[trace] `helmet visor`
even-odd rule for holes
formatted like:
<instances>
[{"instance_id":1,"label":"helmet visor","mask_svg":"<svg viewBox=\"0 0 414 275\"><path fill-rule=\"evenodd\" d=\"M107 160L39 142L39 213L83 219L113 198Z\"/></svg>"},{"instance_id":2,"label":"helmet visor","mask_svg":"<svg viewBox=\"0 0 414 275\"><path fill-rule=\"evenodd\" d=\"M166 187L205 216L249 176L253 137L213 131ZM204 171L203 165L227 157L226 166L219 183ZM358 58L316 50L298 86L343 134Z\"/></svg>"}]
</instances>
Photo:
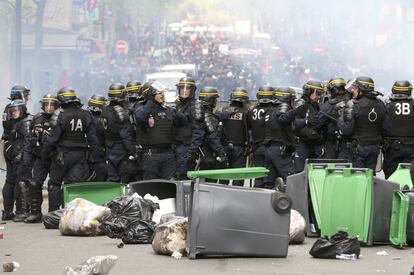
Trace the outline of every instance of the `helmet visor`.
<instances>
[{"instance_id":1,"label":"helmet visor","mask_svg":"<svg viewBox=\"0 0 414 275\"><path fill-rule=\"evenodd\" d=\"M193 87L191 85L186 84L178 86L178 92L180 97L184 99L187 98L188 98L192 95Z\"/></svg>"},{"instance_id":2,"label":"helmet visor","mask_svg":"<svg viewBox=\"0 0 414 275\"><path fill-rule=\"evenodd\" d=\"M44 101L46 102L42 102L42 108L44 112L50 114L54 112L57 108L57 102L51 101Z\"/></svg>"},{"instance_id":3,"label":"helmet visor","mask_svg":"<svg viewBox=\"0 0 414 275\"><path fill-rule=\"evenodd\" d=\"M11 119L17 119L21 117L22 117L23 113L22 109L20 108L22 107L10 107L12 108L8 108L8 117Z\"/></svg>"}]
</instances>

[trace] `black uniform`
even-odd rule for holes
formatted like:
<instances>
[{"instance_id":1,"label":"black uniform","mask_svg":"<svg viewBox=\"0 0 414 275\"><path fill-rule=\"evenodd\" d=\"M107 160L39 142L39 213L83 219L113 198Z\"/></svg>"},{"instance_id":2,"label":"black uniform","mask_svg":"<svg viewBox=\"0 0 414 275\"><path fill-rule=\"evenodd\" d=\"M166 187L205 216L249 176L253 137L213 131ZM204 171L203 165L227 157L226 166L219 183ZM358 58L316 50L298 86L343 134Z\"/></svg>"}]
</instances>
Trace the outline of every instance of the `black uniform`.
<instances>
[{"instance_id":1,"label":"black uniform","mask_svg":"<svg viewBox=\"0 0 414 275\"><path fill-rule=\"evenodd\" d=\"M192 138L190 147L188 151L187 161L192 165L195 164L191 161L196 159L195 155L200 157L200 169L204 170L220 168L225 168L227 165L227 157L223 146L220 139L220 132L218 131L219 123L219 119L213 112L213 108L208 104L198 99L193 105L192 116L194 118L192 128Z\"/></svg>"},{"instance_id":2,"label":"black uniform","mask_svg":"<svg viewBox=\"0 0 414 275\"><path fill-rule=\"evenodd\" d=\"M92 115L88 111L81 109L80 104L76 102L70 102L65 104L54 113L51 120L52 130L50 134L46 139L42 152L42 159L45 164L51 159L52 163L50 169L50 179L48 187L49 195L49 212L58 209L62 203L62 182L68 183L83 182L89 178L90 174L87 158L87 152L89 146L90 162L94 163L99 161L98 142Z\"/></svg>"},{"instance_id":3,"label":"black uniform","mask_svg":"<svg viewBox=\"0 0 414 275\"><path fill-rule=\"evenodd\" d=\"M247 117L250 132L251 148L252 158L254 166L265 166L265 147L264 142L266 134L265 129L265 125L262 121L265 115L272 107L272 103L259 103L249 110ZM263 187L264 185L263 178L256 178L254 185L256 187Z\"/></svg>"},{"instance_id":4,"label":"black uniform","mask_svg":"<svg viewBox=\"0 0 414 275\"><path fill-rule=\"evenodd\" d=\"M383 137L389 133L390 125L389 117L383 102L376 98L376 95L367 94L355 99L353 99L347 102L344 113L338 120L338 126L344 135L351 140L346 144L354 167L360 167L371 168L375 174L375 169L380 147Z\"/></svg>"},{"instance_id":5,"label":"black uniform","mask_svg":"<svg viewBox=\"0 0 414 275\"><path fill-rule=\"evenodd\" d=\"M404 99L391 99L386 106L390 119L390 124L391 126L389 134L386 138L384 153L384 159L383 168L386 179L397 169L399 163L410 163L414 158L414 127L411 126L414 125L414 100L411 98L406 98Z\"/></svg>"},{"instance_id":6,"label":"black uniform","mask_svg":"<svg viewBox=\"0 0 414 275\"><path fill-rule=\"evenodd\" d=\"M132 126L129 120L128 112L116 101L111 101L109 106L105 107L101 115L101 124L104 131L106 151L106 155L108 163L107 170L108 168L108 181L119 182L119 181L126 182L130 182L130 176L134 171L133 167L130 167L129 157L135 155L136 153L135 143L133 133Z\"/></svg>"},{"instance_id":7,"label":"black uniform","mask_svg":"<svg viewBox=\"0 0 414 275\"><path fill-rule=\"evenodd\" d=\"M297 113L294 124L294 131L297 137L296 150L294 158L294 166L295 172L299 172L303 171L306 159L311 158L322 158L322 137L317 125L312 122L317 121L318 117L319 107L318 103L310 101L309 96L303 94L302 98L297 101L295 107Z\"/></svg>"},{"instance_id":8,"label":"black uniform","mask_svg":"<svg viewBox=\"0 0 414 275\"><path fill-rule=\"evenodd\" d=\"M329 99L321 105L319 114L318 115L318 125L326 125L326 137L324 157L328 159L339 159L347 156L341 155L341 149L346 143L337 125L337 121L344 108L346 103L349 99L349 94L343 94Z\"/></svg>"},{"instance_id":9,"label":"black uniform","mask_svg":"<svg viewBox=\"0 0 414 275\"><path fill-rule=\"evenodd\" d=\"M174 127L174 133L175 153L177 165L177 175L179 179L187 179L187 172L189 169L186 158L190 144L191 144L192 128L191 109L194 102L194 98L189 98L185 99L176 99L176 109L177 113L184 115L187 119L188 123L180 127Z\"/></svg>"},{"instance_id":10,"label":"black uniform","mask_svg":"<svg viewBox=\"0 0 414 275\"><path fill-rule=\"evenodd\" d=\"M135 119L137 126L140 130L140 137L143 150L142 162L143 168L143 179L155 179L159 178L164 179L171 179L175 176L176 170L175 154L172 146L174 142L173 133L173 129L174 125L179 126L186 123L186 119L183 115L175 113L175 110L170 107L161 105L156 103L149 99L146 104L136 110Z\"/></svg>"},{"instance_id":11,"label":"black uniform","mask_svg":"<svg viewBox=\"0 0 414 275\"><path fill-rule=\"evenodd\" d=\"M292 130L291 124L295 118L296 113L287 103L281 102L276 105L275 107L268 110L264 117L265 131L265 167L269 169L269 174L264 179L264 185L272 188L275 184L275 180L278 176L284 181L286 181L287 176L293 174L294 170L291 155L294 150L294 136ZM282 186L277 186L280 191L284 191L284 185Z\"/></svg>"},{"instance_id":12,"label":"black uniform","mask_svg":"<svg viewBox=\"0 0 414 275\"><path fill-rule=\"evenodd\" d=\"M30 186L31 192L31 213L35 215L41 212L41 205L43 200L42 193L42 186L48 175L50 167L50 162L42 162L42 149L45 142L46 138L51 132L51 127L50 123L52 115L44 112L40 112L34 116L30 127L31 131L30 138L25 140L24 153L24 157L25 163L33 163L33 180Z\"/></svg>"},{"instance_id":13,"label":"black uniform","mask_svg":"<svg viewBox=\"0 0 414 275\"><path fill-rule=\"evenodd\" d=\"M225 147L226 153L229 163L229 168L242 168L246 166L246 159L245 155L248 142L247 112L243 107L243 103L232 101L230 105L223 108L221 112L218 113L220 119L222 123L223 143ZM243 180L233 181L233 185L243 186Z\"/></svg>"},{"instance_id":14,"label":"black uniform","mask_svg":"<svg viewBox=\"0 0 414 275\"><path fill-rule=\"evenodd\" d=\"M7 135L2 136L5 141L4 150L7 168L6 181L2 189L4 213L9 215L13 213L13 204L16 199L16 214L15 221L23 221L29 212L29 188L28 184L31 179L31 163L24 163L23 158L24 141L30 138L30 125L32 118L32 116L28 114L24 114L21 118L15 120L11 123L12 127Z\"/></svg>"}]
</instances>

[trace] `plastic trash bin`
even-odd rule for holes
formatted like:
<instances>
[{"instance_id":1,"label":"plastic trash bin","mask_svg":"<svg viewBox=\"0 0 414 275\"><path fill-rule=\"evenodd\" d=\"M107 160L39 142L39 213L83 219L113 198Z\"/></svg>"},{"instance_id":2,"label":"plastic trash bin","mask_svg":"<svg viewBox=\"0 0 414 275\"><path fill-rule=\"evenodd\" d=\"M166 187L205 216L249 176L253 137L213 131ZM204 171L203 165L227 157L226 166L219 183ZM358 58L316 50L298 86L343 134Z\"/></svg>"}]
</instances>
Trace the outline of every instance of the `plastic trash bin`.
<instances>
[{"instance_id":1,"label":"plastic trash bin","mask_svg":"<svg viewBox=\"0 0 414 275\"><path fill-rule=\"evenodd\" d=\"M392 181L400 184L400 188L401 190L405 190L405 189L409 190L413 189L413 185L410 174L410 170L411 164L409 163L400 163L397 168L395 172L387 179L390 181Z\"/></svg>"},{"instance_id":2,"label":"plastic trash bin","mask_svg":"<svg viewBox=\"0 0 414 275\"><path fill-rule=\"evenodd\" d=\"M289 236L290 211L291 201L287 195L273 190L228 186L216 184L200 183L197 178L197 183L192 183L191 208L189 215L189 225L187 235L187 251L190 259L194 259L199 256L219 256L223 255L244 256L279 257L286 257L288 252Z\"/></svg>"},{"instance_id":3,"label":"plastic trash bin","mask_svg":"<svg viewBox=\"0 0 414 275\"><path fill-rule=\"evenodd\" d=\"M369 243L370 227L372 223L372 217L371 213L373 206L372 194L373 190L372 183L372 170L359 168L340 168L330 169L328 168L323 190L323 194L321 212L321 216L322 224L320 225L321 235L330 237L340 230L348 232L349 235L355 235L363 243Z\"/></svg>"},{"instance_id":4,"label":"plastic trash bin","mask_svg":"<svg viewBox=\"0 0 414 275\"><path fill-rule=\"evenodd\" d=\"M244 256L286 257L289 243L289 231L291 200L288 195L272 190L256 188L248 188L205 183L206 178L224 180L238 180L264 177L268 170L262 167L246 168L224 169L188 172L188 176L196 180L191 185L189 224L187 235L187 250L189 258L194 259L198 256L219 256L223 255Z\"/></svg>"},{"instance_id":5,"label":"plastic trash bin","mask_svg":"<svg viewBox=\"0 0 414 275\"><path fill-rule=\"evenodd\" d=\"M371 230L372 236L371 234L368 241L368 245L375 244L389 244L390 226L392 207L393 193L399 190L400 187L399 184L388 181L384 179L373 176L373 208L372 212L373 216Z\"/></svg>"},{"instance_id":6,"label":"plastic trash bin","mask_svg":"<svg viewBox=\"0 0 414 275\"><path fill-rule=\"evenodd\" d=\"M315 184L311 187L309 185L309 177L307 168L311 165L314 167L320 167L321 169L338 167L337 168L349 167L353 166L344 159L307 159L305 168L306 167L304 171L287 177L286 188L286 192L292 199L292 208L298 211L305 218L307 227L306 233L308 237L316 237L320 235L318 223L315 216L313 202L311 198L310 188L311 188L315 191L323 189L321 184ZM316 205L317 209L320 209L319 202L319 198L321 197L320 192L314 192L313 194L316 198ZM316 183L321 181L314 180L310 180ZM318 214L321 211L315 210ZM319 169L316 173L320 173Z\"/></svg>"},{"instance_id":7,"label":"plastic trash bin","mask_svg":"<svg viewBox=\"0 0 414 275\"><path fill-rule=\"evenodd\" d=\"M76 198L80 198L85 199L94 203L98 205L102 205L106 202L118 197L125 195L125 187L122 183L108 182L83 182L81 183L64 184L63 189L64 204L65 204Z\"/></svg>"},{"instance_id":8,"label":"plastic trash bin","mask_svg":"<svg viewBox=\"0 0 414 275\"><path fill-rule=\"evenodd\" d=\"M393 196L391 221L390 228L390 242L394 245L398 247L402 247L406 245L407 235L407 217L409 205L409 197L401 191L396 191Z\"/></svg>"},{"instance_id":9,"label":"plastic trash bin","mask_svg":"<svg viewBox=\"0 0 414 275\"><path fill-rule=\"evenodd\" d=\"M128 192L131 196L134 192L143 197L147 194L150 194L154 196L157 196L160 200L170 198L175 198L175 208L176 210L175 215L180 216L188 216L189 200L191 189L191 181L178 181L158 179L152 180L146 180L134 182L128 184Z\"/></svg>"},{"instance_id":10,"label":"plastic trash bin","mask_svg":"<svg viewBox=\"0 0 414 275\"><path fill-rule=\"evenodd\" d=\"M406 192L405 195L407 195L409 199L409 204L407 218L407 243L410 245L414 245L414 192L412 191L410 192Z\"/></svg>"}]
</instances>

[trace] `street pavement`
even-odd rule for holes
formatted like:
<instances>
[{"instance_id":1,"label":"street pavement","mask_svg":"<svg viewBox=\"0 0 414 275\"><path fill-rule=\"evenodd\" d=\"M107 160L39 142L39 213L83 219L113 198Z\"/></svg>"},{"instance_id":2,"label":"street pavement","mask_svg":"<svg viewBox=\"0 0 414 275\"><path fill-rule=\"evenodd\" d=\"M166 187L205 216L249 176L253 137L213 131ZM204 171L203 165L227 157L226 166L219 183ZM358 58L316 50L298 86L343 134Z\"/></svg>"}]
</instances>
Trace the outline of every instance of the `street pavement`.
<instances>
[{"instance_id":1,"label":"street pavement","mask_svg":"<svg viewBox=\"0 0 414 275\"><path fill-rule=\"evenodd\" d=\"M100 255L116 255L118 260L110 274L114 275L137 274L273 274L403 274L409 274L414 262L414 248L409 247L398 249L388 246L362 247L361 252L361 258L353 261L322 259L314 259L308 253L315 239L306 238L305 244L289 246L288 258L206 258L191 260L184 257L178 260L168 256L155 255L150 245L126 245L122 248L116 248L120 240L110 239L105 236L91 237L79 237L61 236L58 230L46 230L42 224L18 224L11 222L0 225L0 232L4 232L4 238L0 240L0 263L15 261L22 265L15 274L62 274L65 266L75 266L93 256ZM385 249L389 256L379 256L375 254Z\"/></svg>"}]
</instances>

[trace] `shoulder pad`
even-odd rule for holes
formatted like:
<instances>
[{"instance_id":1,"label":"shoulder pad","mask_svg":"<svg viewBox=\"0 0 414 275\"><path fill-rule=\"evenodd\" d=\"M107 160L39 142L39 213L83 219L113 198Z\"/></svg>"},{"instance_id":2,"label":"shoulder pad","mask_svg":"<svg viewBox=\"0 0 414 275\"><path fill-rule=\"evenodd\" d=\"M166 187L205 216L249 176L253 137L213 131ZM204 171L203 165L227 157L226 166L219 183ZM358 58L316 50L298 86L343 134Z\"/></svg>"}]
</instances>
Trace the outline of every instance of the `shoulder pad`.
<instances>
[{"instance_id":1,"label":"shoulder pad","mask_svg":"<svg viewBox=\"0 0 414 275\"><path fill-rule=\"evenodd\" d=\"M299 99L294 102L294 108L297 108L306 104L306 101L302 98Z\"/></svg>"},{"instance_id":2,"label":"shoulder pad","mask_svg":"<svg viewBox=\"0 0 414 275\"><path fill-rule=\"evenodd\" d=\"M192 115L196 120L200 121L204 119L204 114L203 109L202 102L198 100L196 100L193 105L192 111Z\"/></svg>"},{"instance_id":3,"label":"shoulder pad","mask_svg":"<svg viewBox=\"0 0 414 275\"><path fill-rule=\"evenodd\" d=\"M281 114L286 113L290 109L292 108L288 105L290 104L284 103L282 103L278 105L277 108L277 113Z\"/></svg>"},{"instance_id":4,"label":"shoulder pad","mask_svg":"<svg viewBox=\"0 0 414 275\"><path fill-rule=\"evenodd\" d=\"M205 122L207 129L207 130L210 134L214 132L217 129L218 125L218 121L216 117L212 114L210 113L206 113L205 116Z\"/></svg>"},{"instance_id":5,"label":"shoulder pad","mask_svg":"<svg viewBox=\"0 0 414 275\"><path fill-rule=\"evenodd\" d=\"M119 122L123 123L124 122L128 119L128 117L125 113L125 111L123 107L119 105L114 105L113 108L115 116Z\"/></svg>"},{"instance_id":6,"label":"shoulder pad","mask_svg":"<svg viewBox=\"0 0 414 275\"><path fill-rule=\"evenodd\" d=\"M60 108L56 109L58 110L55 110L51 117L50 122L50 126L52 127L56 127L58 123L58 119L60 115L60 114L64 112L64 109Z\"/></svg>"}]
</instances>

